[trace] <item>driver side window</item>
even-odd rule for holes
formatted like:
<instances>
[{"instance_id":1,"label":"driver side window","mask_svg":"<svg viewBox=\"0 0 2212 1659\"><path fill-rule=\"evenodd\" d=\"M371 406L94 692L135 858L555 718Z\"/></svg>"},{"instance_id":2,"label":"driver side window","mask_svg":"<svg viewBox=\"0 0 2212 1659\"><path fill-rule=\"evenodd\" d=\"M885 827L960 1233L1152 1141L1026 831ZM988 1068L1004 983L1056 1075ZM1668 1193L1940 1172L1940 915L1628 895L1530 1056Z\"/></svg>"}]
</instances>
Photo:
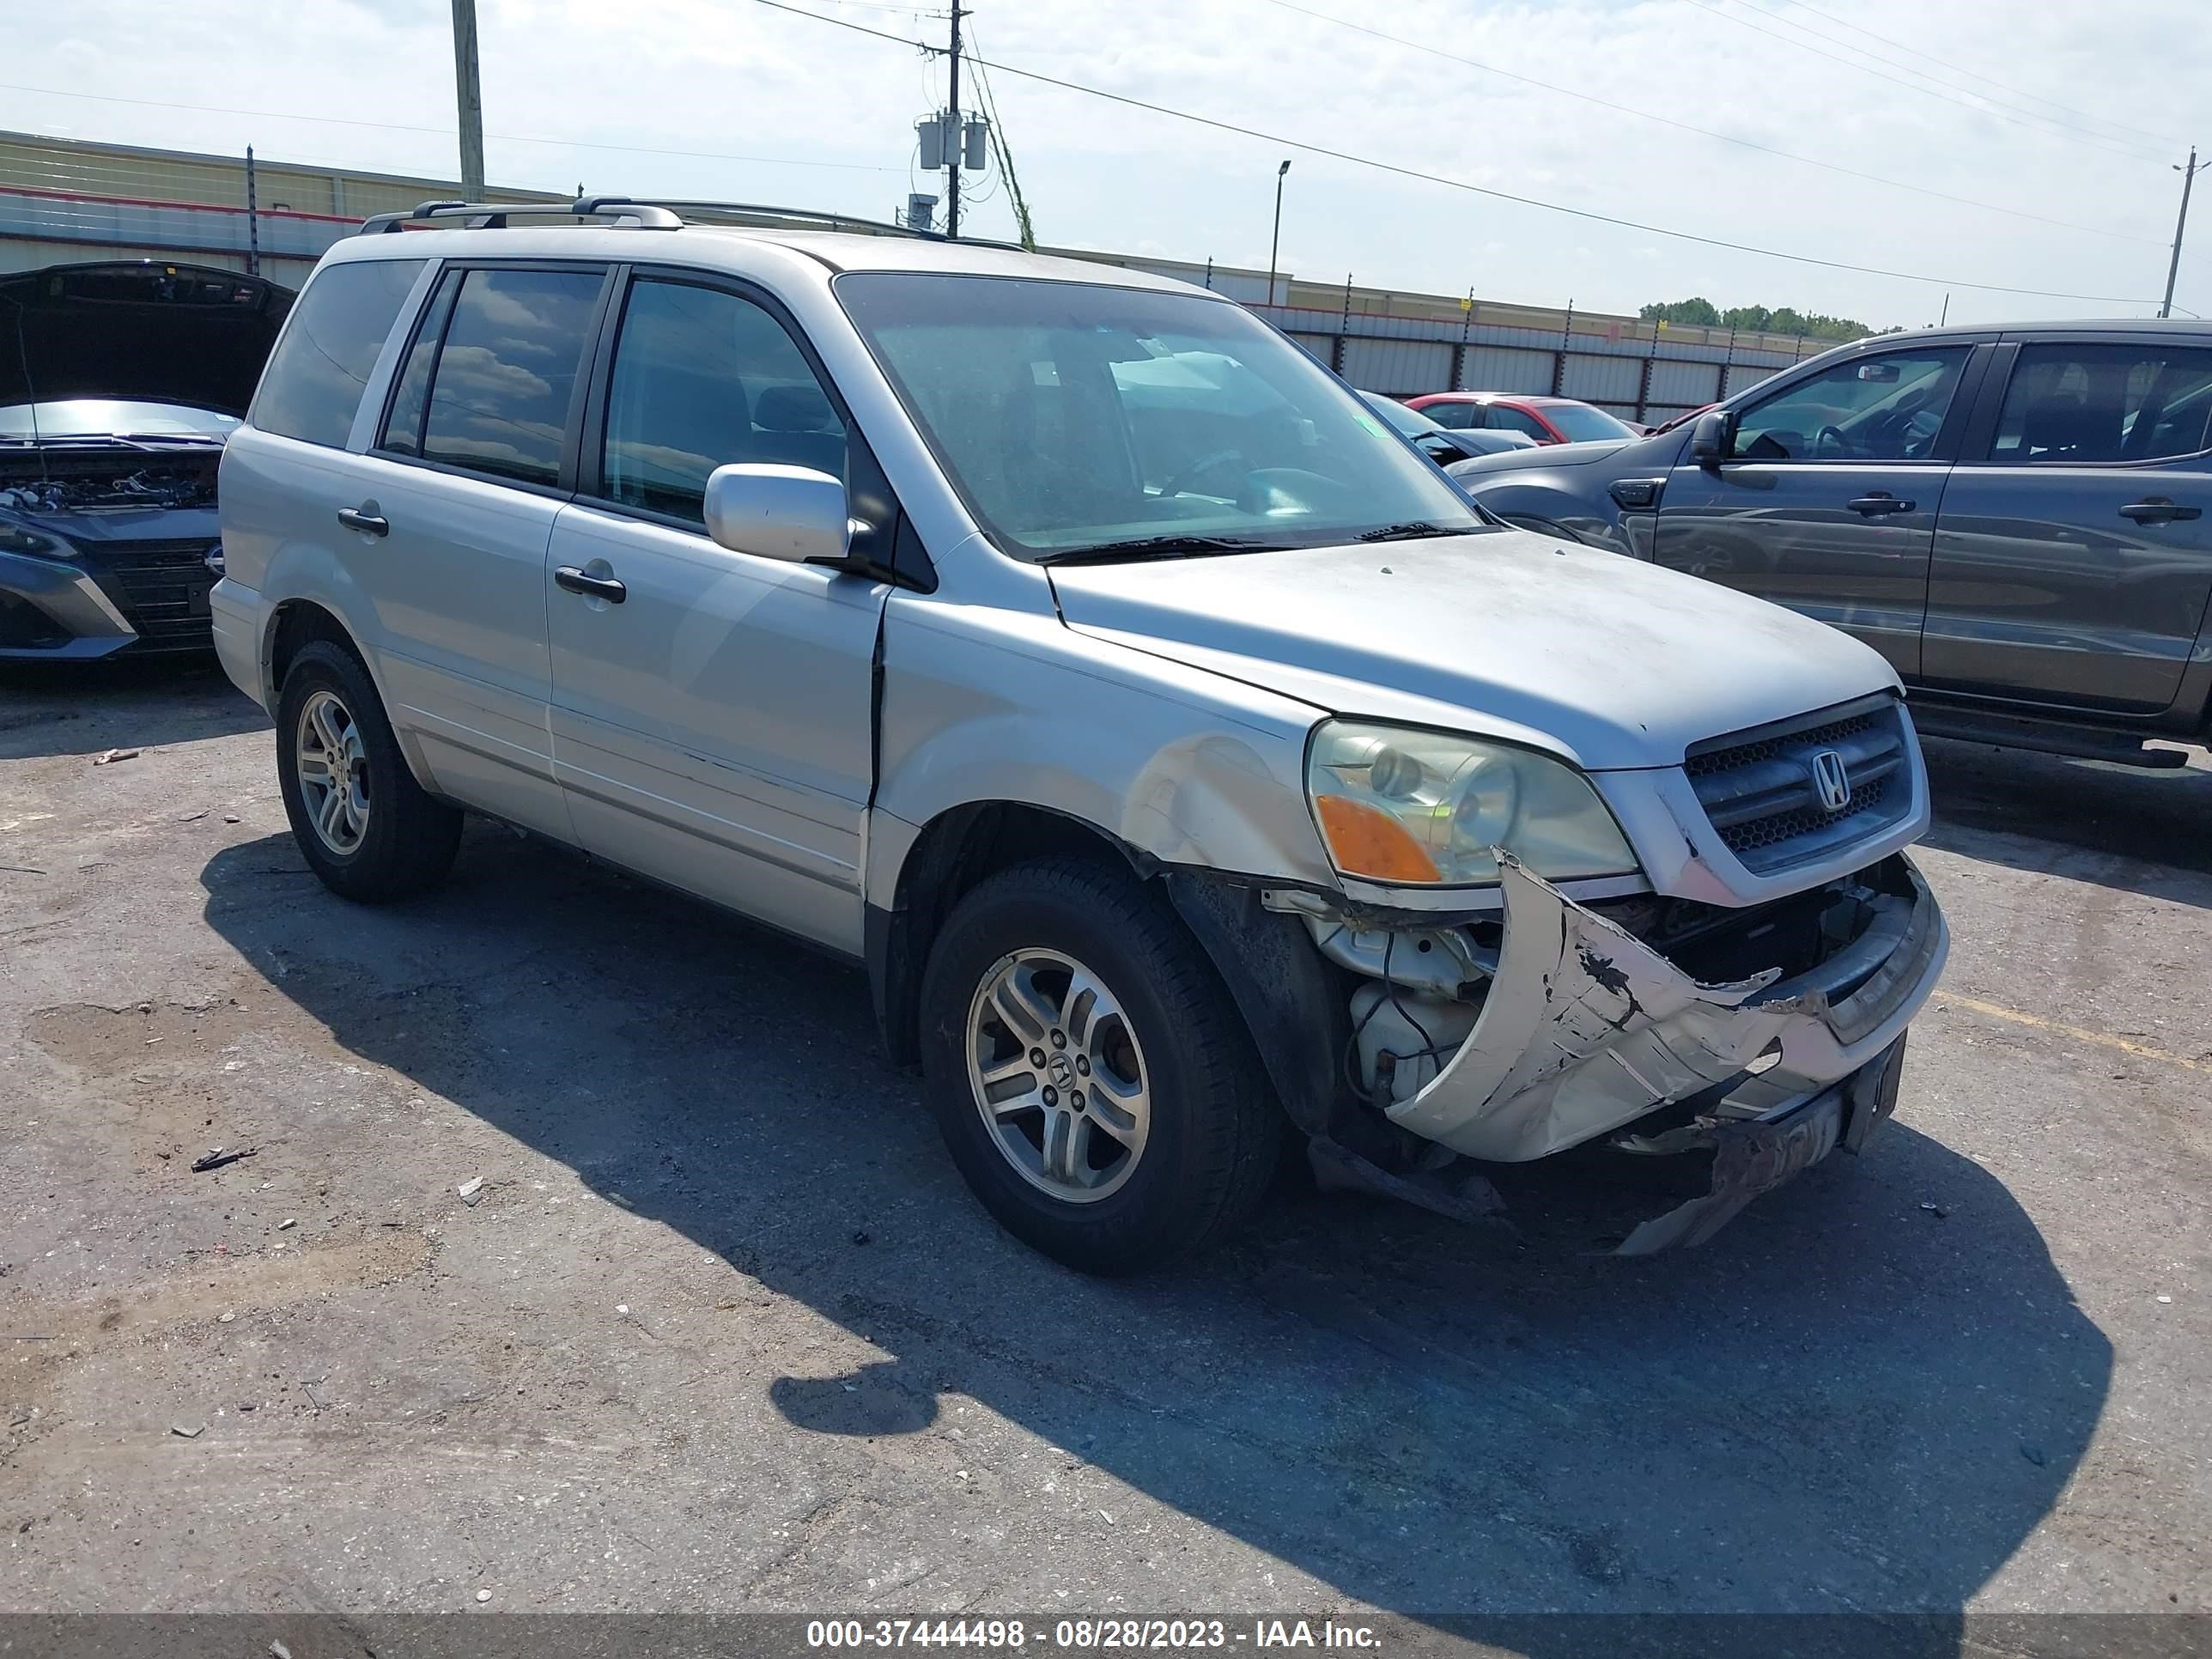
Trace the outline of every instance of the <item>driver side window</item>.
<instances>
[{"instance_id":1,"label":"driver side window","mask_svg":"<svg viewBox=\"0 0 2212 1659\"><path fill-rule=\"evenodd\" d=\"M1960 347L1850 360L1745 409L1739 419L1730 459L1756 461L1906 461L1929 458L1967 357L1967 348Z\"/></svg>"}]
</instances>

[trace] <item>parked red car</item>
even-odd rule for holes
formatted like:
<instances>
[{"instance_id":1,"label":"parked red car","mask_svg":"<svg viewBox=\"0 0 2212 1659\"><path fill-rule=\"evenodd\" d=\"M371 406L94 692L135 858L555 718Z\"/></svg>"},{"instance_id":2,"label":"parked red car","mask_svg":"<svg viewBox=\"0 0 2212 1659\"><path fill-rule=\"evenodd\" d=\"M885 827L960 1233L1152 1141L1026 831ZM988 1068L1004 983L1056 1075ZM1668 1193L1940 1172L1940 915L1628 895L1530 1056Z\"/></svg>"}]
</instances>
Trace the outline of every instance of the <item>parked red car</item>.
<instances>
[{"instance_id":1,"label":"parked red car","mask_svg":"<svg viewBox=\"0 0 2212 1659\"><path fill-rule=\"evenodd\" d=\"M1450 392L1410 398L1405 402L1441 425L1455 429L1479 428L1522 431L1540 445L1589 441L1622 440L1638 435L1634 428L1589 404L1570 398L1475 392Z\"/></svg>"}]
</instances>

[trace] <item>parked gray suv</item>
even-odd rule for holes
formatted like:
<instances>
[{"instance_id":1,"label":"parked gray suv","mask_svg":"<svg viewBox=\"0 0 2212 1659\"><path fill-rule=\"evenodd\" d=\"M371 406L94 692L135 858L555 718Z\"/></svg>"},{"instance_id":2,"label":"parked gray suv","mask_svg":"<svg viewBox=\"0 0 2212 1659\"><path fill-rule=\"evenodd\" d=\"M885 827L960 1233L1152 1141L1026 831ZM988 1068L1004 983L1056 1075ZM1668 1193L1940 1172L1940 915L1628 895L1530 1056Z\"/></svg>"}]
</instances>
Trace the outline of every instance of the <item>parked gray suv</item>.
<instances>
[{"instance_id":1,"label":"parked gray suv","mask_svg":"<svg viewBox=\"0 0 2212 1659\"><path fill-rule=\"evenodd\" d=\"M1926 776L1893 672L1873 651L1774 606L1490 521L1341 383L1238 305L1146 274L938 240L689 224L664 205L591 200L556 210L587 222L526 227L527 210L436 204L339 244L307 283L221 469L227 573L210 600L226 671L276 719L278 782L302 855L336 893L379 902L434 887L452 865L464 808L580 848L862 964L890 1052L916 1061L951 1154L990 1211L1017 1236L1085 1270L1133 1271L1216 1240L1261 1198L1291 1125L1327 1178L1470 1216L1495 1207L1483 1169L1590 1145L1703 1169L1711 1189L1628 1236L1632 1251L1703 1238L1756 1194L1875 1131L1897 1103L1906 1028L1942 971L1945 924L1903 850L1928 823Z\"/></svg>"},{"instance_id":2,"label":"parked gray suv","mask_svg":"<svg viewBox=\"0 0 2212 1659\"><path fill-rule=\"evenodd\" d=\"M2182 764L2179 750L2142 747L2151 737L2205 741L2212 696L2212 330L2199 323L2139 320L1930 331L1861 340L1771 378L1679 428L1629 442L1576 445L1473 459L1448 469L1484 504L1511 521L1669 567L1784 604L1851 633L1885 654L1909 688L1921 731L2151 765Z\"/></svg>"}]
</instances>

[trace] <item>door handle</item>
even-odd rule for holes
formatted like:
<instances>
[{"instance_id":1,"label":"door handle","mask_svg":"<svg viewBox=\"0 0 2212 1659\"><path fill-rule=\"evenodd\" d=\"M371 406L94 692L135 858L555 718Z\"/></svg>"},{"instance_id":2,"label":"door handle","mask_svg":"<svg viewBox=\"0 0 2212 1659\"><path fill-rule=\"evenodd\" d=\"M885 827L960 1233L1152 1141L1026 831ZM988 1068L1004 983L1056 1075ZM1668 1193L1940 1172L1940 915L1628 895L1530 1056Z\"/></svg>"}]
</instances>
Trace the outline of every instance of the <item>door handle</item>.
<instances>
[{"instance_id":1,"label":"door handle","mask_svg":"<svg viewBox=\"0 0 2212 1659\"><path fill-rule=\"evenodd\" d=\"M2118 510L2120 515L2136 523L2144 525L2195 520L2202 515L2199 507L2177 505L2167 498L2153 497L2121 507Z\"/></svg>"},{"instance_id":2,"label":"door handle","mask_svg":"<svg viewBox=\"0 0 2212 1659\"><path fill-rule=\"evenodd\" d=\"M364 502L360 508L341 507L336 512L338 522L348 529L379 537L387 536L390 527L388 520L377 512L375 502Z\"/></svg>"},{"instance_id":3,"label":"door handle","mask_svg":"<svg viewBox=\"0 0 2212 1659\"><path fill-rule=\"evenodd\" d=\"M554 577L556 585L565 590L577 594L601 599L613 604L622 604L626 598L626 585L617 579L589 575L578 567L563 566L556 568Z\"/></svg>"},{"instance_id":4,"label":"door handle","mask_svg":"<svg viewBox=\"0 0 2212 1659\"><path fill-rule=\"evenodd\" d=\"M1875 491L1852 500L1846 504L1850 509L1869 518L1879 517L1899 513L1910 513L1915 509L1916 503L1910 500L1899 500L1887 491Z\"/></svg>"}]
</instances>

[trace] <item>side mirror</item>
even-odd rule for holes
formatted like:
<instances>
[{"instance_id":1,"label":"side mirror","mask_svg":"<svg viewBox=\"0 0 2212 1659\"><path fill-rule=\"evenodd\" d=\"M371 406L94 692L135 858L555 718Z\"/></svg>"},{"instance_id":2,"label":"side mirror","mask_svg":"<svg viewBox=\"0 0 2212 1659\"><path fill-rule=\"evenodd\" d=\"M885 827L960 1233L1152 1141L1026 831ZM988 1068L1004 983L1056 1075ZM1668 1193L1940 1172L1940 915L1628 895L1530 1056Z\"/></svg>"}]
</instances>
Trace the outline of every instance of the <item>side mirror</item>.
<instances>
[{"instance_id":1,"label":"side mirror","mask_svg":"<svg viewBox=\"0 0 2212 1659\"><path fill-rule=\"evenodd\" d=\"M1720 410L1711 410L1698 416L1692 428L1689 448L1690 459L1700 465L1716 465L1728 457L1733 443L1735 420L1733 414Z\"/></svg>"},{"instance_id":2,"label":"side mirror","mask_svg":"<svg viewBox=\"0 0 2212 1659\"><path fill-rule=\"evenodd\" d=\"M725 465L712 471L704 491L703 516L708 536L719 545L735 551L797 563L839 563L846 558L852 544L846 488L836 477L815 470L787 465Z\"/></svg>"}]
</instances>

